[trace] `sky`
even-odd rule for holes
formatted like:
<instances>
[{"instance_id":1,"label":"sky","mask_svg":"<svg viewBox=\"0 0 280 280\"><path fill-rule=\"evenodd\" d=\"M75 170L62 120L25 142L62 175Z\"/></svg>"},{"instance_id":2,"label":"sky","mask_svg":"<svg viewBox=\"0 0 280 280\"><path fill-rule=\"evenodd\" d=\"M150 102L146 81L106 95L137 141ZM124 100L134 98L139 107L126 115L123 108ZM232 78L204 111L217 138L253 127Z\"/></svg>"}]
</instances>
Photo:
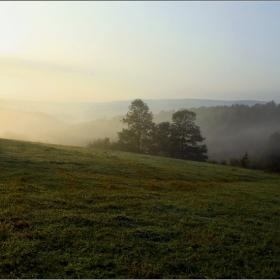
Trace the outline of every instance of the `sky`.
<instances>
[{"instance_id":1,"label":"sky","mask_svg":"<svg viewBox=\"0 0 280 280\"><path fill-rule=\"evenodd\" d=\"M202 99L275 101L280 103L280 80L279 76L280 62L280 2L258 1L204 1L123 1L110 2L86 1L28 1L18 2L0 1L0 98L5 99L43 101L96 102L122 100L131 100L136 98L149 99L194 98Z\"/></svg>"}]
</instances>

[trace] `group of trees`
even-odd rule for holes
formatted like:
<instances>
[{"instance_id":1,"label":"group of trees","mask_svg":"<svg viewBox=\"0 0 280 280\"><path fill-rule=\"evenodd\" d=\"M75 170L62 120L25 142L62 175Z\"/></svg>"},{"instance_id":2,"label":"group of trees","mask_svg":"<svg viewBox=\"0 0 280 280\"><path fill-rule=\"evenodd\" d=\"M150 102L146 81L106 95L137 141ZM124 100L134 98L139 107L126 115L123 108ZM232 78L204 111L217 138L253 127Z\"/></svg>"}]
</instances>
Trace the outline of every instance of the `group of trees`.
<instances>
[{"instance_id":1,"label":"group of trees","mask_svg":"<svg viewBox=\"0 0 280 280\"><path fill-rule=\"evenodd\" d=\"M276 131L270 135L266 143L263 151L260 156L259 165L262 161L262 165L270 170L274 172L280 172L280 135L279 131Z\"/></svg>"},{"instance_id":2,"label":"group of trees","mask_svg":"<svg viewBox=\"0 0 280 280\"><path fill-rule=\"evenodd\" d=\"M141 99L136 99L131 104L128 112L121 121L129 127L118 133L118 141L111 143L108 138L96 140L90 144L93 147L112 149L155 155L201 161L206 161L209 154L212 163L218 163L255 169L269 170L275 172L280 172L280 134L279 130L280 116L280 106L273 101L263 105L257 104L253 106L241 105L206 107L194 108L187 110L162 112L154 117L148 106ZM205 140L201 135L201 130L207 138L204 145L197 145ZM207 147L211 150L208 155ZM167 119L172 121L163 121Z\"/></svg>"},{"instance_id":3,"label":"group of trees","mask_svg":"<svg viewBox=\"0 0 280 280\"><path fill-rule=\"evenodd\" d=\"M270 135L262 149L257 155L253 155L249 157L247 151L244 156L240 158L234 157L228 157L228 165L232 166L236 166L253 169L259 169L274 172L280 172L280 131L276 131ZM210 163L219 163L216 161L211 159ZM222 160L220 164L226 164L226 162L222 163Z\"/></svg>"},{"instance_id":4,"label":"group of trees","mask_svg":"<svg viewBox=\"0 0 280 280\"><path fill-rule=\"evenodd\" d=\"M280 133L279 131L275 131L275 132L271 134L265 143L264 147L263 148L258 155L254 156L252 156L250 160L248 159L246 167L247 167L255 169L261 169L270 171L275 172L280 172Z\"/></svg>"},{"instance_id":5,"label":"group of trees","mask_svg":"<svg viewBox=\"0 0 280 280\"><path fill-rule=\"evenodd\" d=\"M273 101L263 104L256 104L252 106L241 104L236 104L229 106L218 106L193 108L189 108L189 110L196 113L196 123L200 128L202 135L206 138L204 143L207 145L209 158L218 162L233 157L240 159L247 152L250 158L259 156L263 149L270 135L276 131L280 131L280 104L277 104ZM168 111L162 111L154 116L154 121L157 123L167 120L171 120L175 110Z\"/></svg>"},{"instance_id":6,"label":"group of trees","mask_svg":"<svg viewBox=\"0 0 280 280\"><path fill-rule=\"evenodd\" d=\"M197 114L197 118L196 123L201 129L203 135L206 139L205 143L209 150L208 157L214 160L228 159L230 157L234 157L241 158L245 153L247 151L250 158L259 156L262 152L270 135L280 129L280 105L272 101L265 104L256 104L251 106L240 104L235 104L231 106L220 106L193 108L189 109Z\"/></svg>"},{"instance_id":7,"label":"group of trees","mask_svg":"<svg viewBox=\"0 0 280 280\"><path fill-rule=\"evenodd\" d=\"M200 128L195 123L196 115L195 113L185 109L175 112L172 116L172 123L167 121L156 124L153 121L153 114L149 109L148 105L140 99L136 99L130 104L128 113L121 121L129 127L118 132L118 141L111 144L111 149L147 154L198 161L206 161L208 157L206 145L198 145L198 143L202 142L206 139L201 136ZM108 138L102 140L100 139L91 144L92 147L101 147L104 143L104 148L108 148Z\"/></svg>"}]
</instances>

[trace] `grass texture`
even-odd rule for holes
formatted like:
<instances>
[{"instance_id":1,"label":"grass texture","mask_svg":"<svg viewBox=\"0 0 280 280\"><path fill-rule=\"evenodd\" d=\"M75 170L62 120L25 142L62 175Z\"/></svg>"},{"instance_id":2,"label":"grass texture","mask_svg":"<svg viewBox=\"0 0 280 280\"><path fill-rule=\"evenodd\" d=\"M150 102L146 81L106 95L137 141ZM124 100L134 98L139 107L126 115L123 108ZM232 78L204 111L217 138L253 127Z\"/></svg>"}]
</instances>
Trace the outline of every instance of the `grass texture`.
<instances>
[{"instance_id":1,"label":"grass texture","mask_svg":"<svg viewBox=\"0 0 280 280\"><path fill-rule=\"evenodd\" d=\"M185 278L280 278L280 199L280 181L278 175L239 168L121 152L26 142L0 139L0 278Z\"/></svg>"}]
</instances>

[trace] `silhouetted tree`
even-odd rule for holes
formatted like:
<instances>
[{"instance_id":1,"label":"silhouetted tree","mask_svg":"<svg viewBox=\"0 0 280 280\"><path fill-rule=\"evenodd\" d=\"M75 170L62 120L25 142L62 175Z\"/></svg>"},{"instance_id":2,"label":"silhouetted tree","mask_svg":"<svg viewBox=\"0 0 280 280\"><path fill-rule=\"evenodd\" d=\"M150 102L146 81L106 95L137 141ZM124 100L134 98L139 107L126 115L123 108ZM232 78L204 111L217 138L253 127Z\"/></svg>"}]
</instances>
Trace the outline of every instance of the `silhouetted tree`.
<instances>
[{"instance_id":1,"label":"silhouetted tree","mask_svg":"<svg viewBox=\"0 0 280 280\"><path fill-rule=\"evenodd\" d=\"M200 128L195 125L196 114L193 112L186 109L175 112L172 116L171 134L170 138L171 142L171 149L170 153L171 157L174 157L184 159L202 161L206 161L208 157L207 154L207 149L206 145L198 145L197 143L206 140L201 135Z\"/></svg>"},{"instance_id":2,"label":"silhouetted tree","mask_svg":"<svg viewBox=\"0 0 280 280\"><path fill-rule=\"evenodd\" d=\"M166 122L162 122L155 126L152 135L152 139L150 147L150 154L154 155L165 156L169 157L170 156L170 152L171 142L170 144L171 138L171 123L167 121Z\"/></svg>"},{"instance_id":3,"label":"silhouetted tree","mask_svg":"<svg viewBox=\"0 0 280 280\"><path fill-rule=\"evenodd\" d=\"M129 107L129 110L126 117L121 120L123 123L128 125L128 129L123 129L120 133L118 131L119 143L123 150L127 150L132 152L143 153L147 153L149 143L151 139L151 132L154 126L153 119L153 115L146 103L144 103L141 99L137 99L133 101Z\"/></svg>"}]
</instances>

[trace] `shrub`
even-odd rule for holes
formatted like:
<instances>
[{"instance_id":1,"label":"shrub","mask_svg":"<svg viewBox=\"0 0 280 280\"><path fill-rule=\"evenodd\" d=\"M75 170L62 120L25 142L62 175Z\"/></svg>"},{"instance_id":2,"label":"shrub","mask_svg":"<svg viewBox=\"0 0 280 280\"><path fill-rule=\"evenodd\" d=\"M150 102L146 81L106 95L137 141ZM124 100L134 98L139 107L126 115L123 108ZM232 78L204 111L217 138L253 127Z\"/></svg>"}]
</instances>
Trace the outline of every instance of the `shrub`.
<instances>
[{"instance_id":1,"label":"shrub","mask_svg":"<svg viewBox=\"0 0 280 280\"><path fill-rule=\"evenodd\" d=\"M236 158L232 157L228 158L228 165L233 166L240 166L240 160Z\"/></svg>"},{"instance_id":2,"label":"shrub","mask_svg":"<svg viewBox=\"0 0 280 280\"><path fill-rule=\"evenodd\" d=\"M92 140L94 141L88 143L87 147L90 148L94 148L109 149L110 147L110 142L108 137L103 138L105 139L100 139L100 138L96 140Z\"/></svg>"}]
</instances>

